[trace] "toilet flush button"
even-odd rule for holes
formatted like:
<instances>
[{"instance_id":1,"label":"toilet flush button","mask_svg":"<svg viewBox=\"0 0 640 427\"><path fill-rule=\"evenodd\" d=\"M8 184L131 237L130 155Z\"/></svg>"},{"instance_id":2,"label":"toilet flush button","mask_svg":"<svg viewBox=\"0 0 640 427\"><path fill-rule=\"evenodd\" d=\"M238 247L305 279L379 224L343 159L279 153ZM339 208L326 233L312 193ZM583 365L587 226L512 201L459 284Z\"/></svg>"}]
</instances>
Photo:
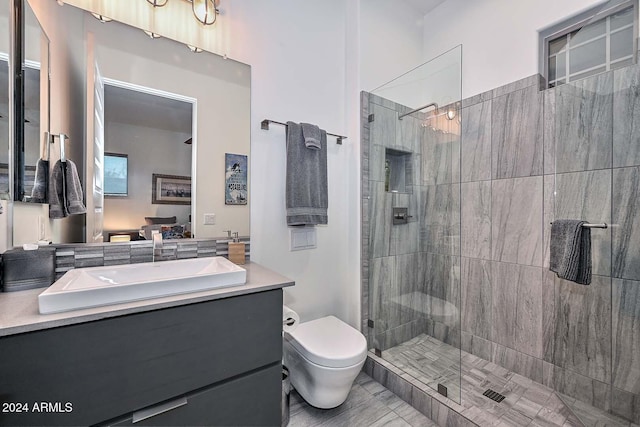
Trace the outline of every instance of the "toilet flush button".
<instances>
[{"instance_id":1,"label":"toilet flush button","mask_svg":"<svg viewBox=\"0 0 640 427\"><path fill-rule=\"evenodd\" d=\"M317 248L316 240L317 241L316 235L316 231L315 227L302 227L298 228L290 228L290 250L293 251L311 249Z\"/></svg>"}]
</instances>

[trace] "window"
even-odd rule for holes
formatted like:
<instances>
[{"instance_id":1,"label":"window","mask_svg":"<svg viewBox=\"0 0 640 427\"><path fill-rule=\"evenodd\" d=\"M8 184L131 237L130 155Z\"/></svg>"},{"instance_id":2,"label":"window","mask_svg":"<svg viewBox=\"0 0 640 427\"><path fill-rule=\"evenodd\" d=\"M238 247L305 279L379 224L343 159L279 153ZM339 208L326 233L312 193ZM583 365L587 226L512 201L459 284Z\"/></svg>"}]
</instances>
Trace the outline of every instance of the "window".
<instances>
[{"instance_id":1,"label":"window","mask_svg":"<svg viewBox=\"0 0 640 427\"><path fill-rule=\"evenodd\" d=\"M104 155L104 196L128 196L128 157L126 154L106 153Z\"/></svg>"},{"instance_id":2,"label":"window","mask_svg":"<svg viewBox=\"0 0 640 427\"><path fill-rule=\"evenodd\" d=\"M541 34L542 59L544 74L550 88L596 74L630 65L636 62L636 46L637 0L629 2L617 3L614 7L610 7L603 10L591 11L557 25Z\"/></svg>"}]
</instances>

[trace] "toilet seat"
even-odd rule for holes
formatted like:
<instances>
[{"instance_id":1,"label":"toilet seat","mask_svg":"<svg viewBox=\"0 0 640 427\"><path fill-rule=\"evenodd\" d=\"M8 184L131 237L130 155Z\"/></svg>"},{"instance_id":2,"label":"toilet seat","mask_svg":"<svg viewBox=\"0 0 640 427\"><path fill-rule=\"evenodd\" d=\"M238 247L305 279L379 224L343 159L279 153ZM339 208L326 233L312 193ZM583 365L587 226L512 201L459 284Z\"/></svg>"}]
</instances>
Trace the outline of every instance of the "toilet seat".
<instances>
[{"instance_id":1,"label":"toilet seat","mask_svg":"<svg viewBox=\"0 0 640 427\"><path fill-rule=\"evenodd\" d=\"M360 332L333 316L329 316L300 324L294 331L284 334L287 340L297 352L310 361L320 366L336 368L342 368L355 365L365 360L367 348L366 340Z\"/></svg>"}]
</instances>

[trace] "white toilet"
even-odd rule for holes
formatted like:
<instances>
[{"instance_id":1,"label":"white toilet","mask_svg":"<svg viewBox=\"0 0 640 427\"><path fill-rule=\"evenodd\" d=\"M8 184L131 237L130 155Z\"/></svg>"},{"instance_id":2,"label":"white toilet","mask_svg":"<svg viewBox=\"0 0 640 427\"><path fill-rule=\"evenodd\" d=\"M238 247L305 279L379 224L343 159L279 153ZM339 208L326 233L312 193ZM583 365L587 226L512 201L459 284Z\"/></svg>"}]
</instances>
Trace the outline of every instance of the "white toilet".
<instances>
[{"instance_id":1,"label":"white toilet","mask_svg":"<svg viewBox=\"0 0 640 427\"><path fill-rule=\"evenodd\" d=\"M300 395L311 405L318 408L327 409L337 407L346 400L354 380L360 371L366 359L367 349L366 339L360 332L333 316L328 316L308 322L300 323L295 330L284 334L284 364L289 369L291 382Z\"/></svg>"}]
</instances>

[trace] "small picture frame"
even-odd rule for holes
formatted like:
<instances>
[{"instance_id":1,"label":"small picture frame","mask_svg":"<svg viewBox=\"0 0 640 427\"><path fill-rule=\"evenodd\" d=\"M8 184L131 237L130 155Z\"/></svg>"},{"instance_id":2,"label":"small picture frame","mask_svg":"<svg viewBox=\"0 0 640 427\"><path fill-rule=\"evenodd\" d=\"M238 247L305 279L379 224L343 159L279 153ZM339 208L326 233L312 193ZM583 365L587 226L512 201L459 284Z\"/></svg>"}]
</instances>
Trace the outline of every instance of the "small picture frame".
<instances>
[{"instance_id":1,"label":"small picture frame","mask_svg":"<svg viewBox=\"0 0 640 427\"><path fill-rule=\"evenodd\" d=\"M225 205L246 205L248 196L247 176L248 166L247 156L243 155L226 153L225 156Z\"/></svg>"},{"instance_id":2,"label":"small picture frame","mask_svg":"<svg viewBox=\"0 0 640 427\"><path fill-rule=\"evenodd\" d=\"M191 183L191 177L159 174L154 173L152 176L152 204L166 204L187 205L191 205L191 194L192 190Z\"/></svg>"}]
</instances>

